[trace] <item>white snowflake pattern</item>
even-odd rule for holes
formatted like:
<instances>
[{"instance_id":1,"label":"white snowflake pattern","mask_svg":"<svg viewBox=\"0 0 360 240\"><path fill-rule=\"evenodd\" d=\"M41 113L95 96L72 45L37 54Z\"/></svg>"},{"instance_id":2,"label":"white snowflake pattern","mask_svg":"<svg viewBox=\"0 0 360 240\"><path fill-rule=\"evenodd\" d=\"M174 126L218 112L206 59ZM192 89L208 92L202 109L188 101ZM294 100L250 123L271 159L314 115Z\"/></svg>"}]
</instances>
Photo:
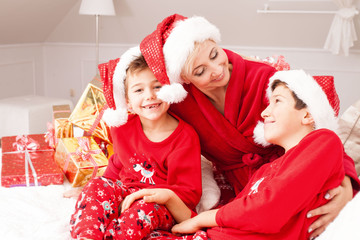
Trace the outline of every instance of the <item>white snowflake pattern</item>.
<instances>
[{"instance_id":1,"label":"white snowflake pattern","mask_svg":"<svg viewBox=\"0 0 360 240\"><path fill-rule=\"evenodd\" d=\"M249 195L257 193L258 191L259 186L265 178L266 177L264 177L260 179L253 184L251 188L249 193L247 194Z\"/></svg>"},{"instance_id":2,"label":"white snowflake pattern","mask_svg":"<svg viewBox=\"0 0 360 240\"><path fill-rule=\"evenodd\" d=\"M86 232L88 234L93 234L93 230L88 229Z\"/></svg>"},{"instance_id":3,"label":"white snowflake pattern","mask_svg":"<svg viewBox=\"0 0 360 240\"><path fill-rule=\"evenodd\" d=\"M132 163L136 162L136 159L133 157L132 156L129 160L131 164Z\"/></svg>"},{"instance_id":4,"label":"white snowflake pattern","mask_svg":"<svg viewBox=\"0 0 360 240\"><path fill-rule=\"evenodd\" d=\"M134 218L134 214L132 212L129 216L130 219Z\"/></svg>"},{"instance_id":5,"label":"white snowflake pattern","mask_svg":"<svg viewBox=\"0 0 360 240\"><path fill-rule=\"evenodd\" d=\"M98 190L98 196L103 196L104 194L104 192L100 190L99 192Z\"/></svg>"},{"instance_id":6,"label":"white snowflake pattern","mask_svg":"<svg viewBox=\"0 0 360 240\"><path fill-rule=\"evenodd\" d=\"M94 219L93 218L92 216L87 216L86 219L90 221Z\"/></svg>"},{"instance_id":7,"label":"white snowflake pattern","mask_svg":"<svg viewBox=\"0 0 360 240\"><path fill-rule=\"evenodd\" d=\"M129 236L133 235L134 231L133 229L129 228L127 231L127 235L129 235Z\"/></svg>"},{"instance_id":8,"label":"white snowflake pattern","mask_svg":"<svg viewBox=\"0 0 360 240\"><path fill-rule=\"evenodd\" d=\"M92 210L96 211L98 208L97 206L92 206L91 209Z\"/></svg>"},{"instance_id":9,"label":"white snowflake pattern","mask_svg":"<svg viewBox=\"0 0 360 240\"><path fill-rule=\"evenodd\" d=\"M92 198L88 196L86 199L87 202L91 202L92 200Z\"/></svg>"}]
</instances>

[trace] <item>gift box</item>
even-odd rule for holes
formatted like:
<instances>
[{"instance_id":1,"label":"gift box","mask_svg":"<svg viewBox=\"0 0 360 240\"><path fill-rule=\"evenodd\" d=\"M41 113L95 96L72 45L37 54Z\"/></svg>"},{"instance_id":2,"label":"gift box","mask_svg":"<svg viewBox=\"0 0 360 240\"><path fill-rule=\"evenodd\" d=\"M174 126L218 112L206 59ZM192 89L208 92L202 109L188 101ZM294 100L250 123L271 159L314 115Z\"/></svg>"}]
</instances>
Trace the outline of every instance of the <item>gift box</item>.
<instances>
[{"instance_id":1,"label":"gift box","mask_svg":"<svg viewBox=\"0 0 360 240\"><path fill-rule=\"evenodd\" d=\"M85 135L88 136L92 136L100 138L106 141L111 144L112 142L110 134L110 130L106 123L101 119L104 111L106 108L106 101L103 92L102 87L102 83L97 76L89 83L79 100L70 116L69 120L75 125L87 132Z\"/></svg>"},{"instance_id":2,"label":"gift box","mask_svg":"<svg viewBox=\"0 0 360 240\"><path fill-rule=\"evenodd\" d=\"M54 151L45 141L44 134L36 134L32 135L24 135L5 137L2 138L2 160L1 183L2 187L29 186L44 186L52 184L63 184L64 179L63 174L57 165L54 160Z\"/></svg>"},{"instance_id":3,"label":"gift box","mask_svg":"<svg viewBox=\"0 0 360 240\"><path fill-rule=\"evenodd\" d=\"M73 137L73 126L71 122L70 123L69 118L71 114L70 106L68 105L54 105L53 108L53 116L54 120L53 120L55 136L56 139L63 138L68 138Z\"/></svg>"},{"instance_id":4,"label":"gift box","mask_svg":"<svg viewBox=\"0 0 360 240\"><path fill-rule=\"evenodd\" d=\"M92 178L96 176L102 176L108 164L108 159L101 150L98 145L92 137L76 137L72 138L64 138L60 139L56 148L55 156L55 160L60 168L62 169L65 175L73 187L78 187L83 186Z\"/></svg>"},{"instance_id":5,"label":"gift box","mask_svg":"<svg viewBox=\"0 0 360 240\"><path fill-rule=\"evenodd\" d=\"M73 137L74 135L73 124L69 121L70 113L71 115L70 105L54 105L53 108L53 119L52 123L48 122L47 125L47 131L45 134L45 141L48 142L49 146L56 148L57 143L59 138L66 138Z\"/></svg>"}]
</instances>

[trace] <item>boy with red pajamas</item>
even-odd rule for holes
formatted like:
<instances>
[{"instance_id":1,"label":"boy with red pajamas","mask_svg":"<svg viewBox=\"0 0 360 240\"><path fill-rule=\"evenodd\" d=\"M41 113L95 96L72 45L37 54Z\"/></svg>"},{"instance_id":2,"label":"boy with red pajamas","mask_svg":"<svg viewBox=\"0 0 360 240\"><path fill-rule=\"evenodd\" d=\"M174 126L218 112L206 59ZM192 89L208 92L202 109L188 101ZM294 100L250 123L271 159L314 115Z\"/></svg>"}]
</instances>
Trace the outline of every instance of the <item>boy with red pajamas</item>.
<instances>
[{"instance_id":1,"label":"boy with red pajamas","mask_svg":"<svg viewBox=\"0 0 360 240\"><path fill-rule=\"evenodd\" d=\"M167 111L171 101L162 100L157 96L162 88L167 82L156 78L147 65L138 46L130 49L121 56L121 60L112 60L99 66L101 77L104 83L104 94L110 108L104 112L104 119L111 128L114 150L114 154L109 160L109 164L103 176L91 180L84 188L77 201L75 211L70 220L72 239L143 239L156 229L169 231L174 224L185 218L177 218L177 212L169 212L168 207L173 208L171 204L183 204L189 209L193 210L201 198L201 179L200 146L197 134L190 126L176 116ZM136 201L124 210L121 206L124 199L129 195L142 189L156 189L167 195L167 201L162 204L141 200ZM191 217L193 211L187 211L186 219ZM135 113L128 116L128 111Z\"/></svg>"},{"instance_id":2,"label":"boy with red pajamas","mask_svg":"<svg viewBox=\"0 0 360 240\"><path fill-rule=\"evenodd\" d=\"M275 144L284 148L286 154L258 169L251 178L249 182L233 201L218 209L203 212L192 218L176 225L171 229L175 233L193 233L200 229L208 227L207 233L212 240L223 239L289 239L310 239L310 234L308 228L318 217L309 218L307 215L308 211L322 205L329 200L326 194L328 190L340 184L344 177L343 156L343 147L341 141L334 132L338 126L336 116L338 112L334 110L340 103L334 87L333 78L315 79L301 70L277 71L270 79L267 95L270 103L261 115L265 123L259 123L254 132L257 142L264 145Z\"/></svg>"}]
</instances>

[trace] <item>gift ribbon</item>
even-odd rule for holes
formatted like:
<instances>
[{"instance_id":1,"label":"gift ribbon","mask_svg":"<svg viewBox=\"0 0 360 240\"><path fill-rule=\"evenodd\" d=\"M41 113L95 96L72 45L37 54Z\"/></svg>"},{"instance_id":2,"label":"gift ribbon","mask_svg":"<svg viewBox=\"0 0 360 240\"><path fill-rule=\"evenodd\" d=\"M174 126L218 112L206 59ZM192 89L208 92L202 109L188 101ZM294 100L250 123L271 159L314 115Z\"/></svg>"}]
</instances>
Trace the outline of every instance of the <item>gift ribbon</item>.
<instances>
[{"instance_id":1,"label":"gift ribbon","mask_svg":"<svg viewBox=\"0 0 360 240\"><path fill-rule=\"evenodd\" d=\"M34 178L34 185L38 187L38 184L37 175L30 156L29 151L35 151L40 148L40 145L34 140L24 135L19 135L16 137L16 141L13 145L17 150L17 152L24 153L25 155L25 168L26 186L28 187L30 186L29 175L29 170L28 166L30 165L31 170Z\"/></svg>"},{"instance_id":2,"label":"gift ribbon","mask_svg":"<svg viewBox=\"0 0 360 240\"><path fill-rule=\"evenodd\" d=\"M55 148L55 132L54 125L52 123L48 122L47 123L47 131L44 136L45 140L45 142L48 142L49 146L53 148Z\"/></svg>"},{"instance_id":3,"label":"gift ribbon","mask_svg":"<svg viewBox=\"0 0 360 240\"><path fill-rule=\"evenodd\" d=\"M91 148L89 138L83 137L79 137L77 138L79 145L75 152L73 152L69 153L69 154L64 167L64 174L67 170L70 158L73 155L80 157L81 159L85 161L89 161L93 164L94 168L91 179L92 177L93 179L96 175L98 170L98 165L94 159L91 154L97 154L101 153L101 149L99 149L91 150Z\"/></svg>"},{"instance_id":4,"label":"gift ribbon","mask_svg":"<svg viewBox=\"0 0 360 240\"><path fill-rule=\"evenodd\" d=\"M52 114L57 113L70 113L70 110L57 110L52 112L54 113Z\"/></svg>"},{"instance_id":5,"label":"gift ribbon","mask_svg":"<svg viewBox=\"0 0 360 240\"><path fill-rule=\"evenodd\" d=\"M109 106L105 103L102 109L97 116L94 122L89 130L89 131L86 132L91 136L100 122L104 113L104 112L108 107Z\"/></svg>"}]
</instances>

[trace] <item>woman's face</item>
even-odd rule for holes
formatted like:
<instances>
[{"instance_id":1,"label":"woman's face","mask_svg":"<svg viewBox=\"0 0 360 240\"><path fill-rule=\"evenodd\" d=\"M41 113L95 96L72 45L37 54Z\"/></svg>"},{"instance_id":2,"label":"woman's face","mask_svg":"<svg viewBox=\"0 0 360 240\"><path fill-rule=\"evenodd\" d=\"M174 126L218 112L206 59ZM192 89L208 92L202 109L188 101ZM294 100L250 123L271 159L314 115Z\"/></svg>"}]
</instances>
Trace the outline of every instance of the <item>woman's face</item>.
<instances>
[{"instance_id":1,"label":"woman's face","mask_svg":"<svg viewBox=\"0 0 360 240\"><path fill-rule=\"evenodd\" d=\"M185 83L190 83L190 82L203 92L225 86L228 84L230 77L229 65L228 58L224 50L220 47L214 42L210 40L206 40L198 46L198 52L191 62L189 60L189 66L185 67L183 72L182 77Z\"/></svg>"}]
</instances>

